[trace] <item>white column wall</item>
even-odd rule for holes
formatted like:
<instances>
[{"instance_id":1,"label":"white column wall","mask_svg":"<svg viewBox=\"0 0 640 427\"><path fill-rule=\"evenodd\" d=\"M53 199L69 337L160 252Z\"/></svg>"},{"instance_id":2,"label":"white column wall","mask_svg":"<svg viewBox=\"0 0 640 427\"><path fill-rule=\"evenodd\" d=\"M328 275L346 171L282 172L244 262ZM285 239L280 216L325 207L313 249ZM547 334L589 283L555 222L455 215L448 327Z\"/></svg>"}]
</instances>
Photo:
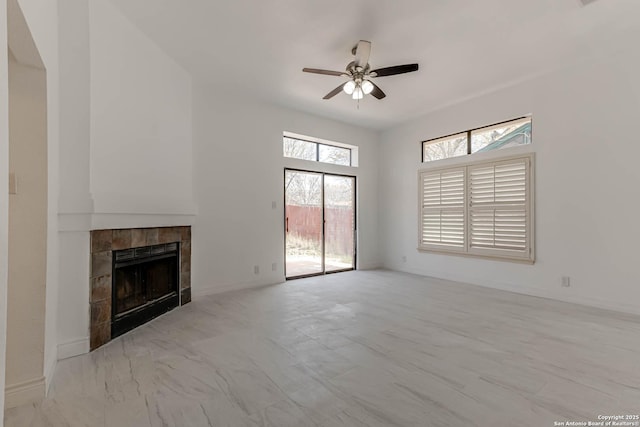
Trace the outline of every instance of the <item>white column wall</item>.
<instances>
[{"instance_id":1,"label":"white column wall","mask_svg":"<svg viewBox=\"0 0 640 427\"><path fill-rule=\"evenodd\" d=\"M101 0L89 0L91 93L90 97L91 155L91 186L96 214L193 214L191 76L133 24L129 21L109 2Z\"/></svg>"},{"instance_id":2,"label":"white column wall","mask_svg":"<svg viewBox=\"0 0 640 427\"><path fill-rule=\"evenodd\" d=\"M57 341L58 358L62 359L89 351L89 242L90 216L93 211L93 202L90 190L90 54L89 31L89 0L58 0L58 11L60 47L59 53L60 69L60 91L65 94L60 103L60 191L59 195L60 277Z\"/></svg>"}]
</instances>

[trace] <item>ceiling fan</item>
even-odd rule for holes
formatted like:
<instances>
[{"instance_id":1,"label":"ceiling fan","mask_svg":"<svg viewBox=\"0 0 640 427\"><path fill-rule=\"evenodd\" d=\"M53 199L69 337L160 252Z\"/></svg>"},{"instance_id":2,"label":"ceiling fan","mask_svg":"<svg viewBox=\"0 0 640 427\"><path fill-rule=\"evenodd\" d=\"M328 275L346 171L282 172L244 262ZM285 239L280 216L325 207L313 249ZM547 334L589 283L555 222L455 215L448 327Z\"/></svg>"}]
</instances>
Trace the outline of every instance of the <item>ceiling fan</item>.
<instances>
[{"instance_id":1,"label":"ceiling fan","mask_svg":"<svg viewBox=\"0 0 640 427\"><path fill-rule=\"evenodd\" d=\"M417 71L420 65L416 64L409 64L386 67L373 70L370 69L369 60L371 49L371 42L360 40L356 46L352 49L352 53L355 57L354 61L350 62L347 66L344 72L335 71L311 68L303 68L303 72L343 77L349 78L348 81L340 85L323 97L323 99L330 99L342 91L348 94L355 100L360 100L366 95L370 94L378 99L382 99L387 96L376 84L371 81L372 78L388 76Z\"/></svg>"}]
</instances>

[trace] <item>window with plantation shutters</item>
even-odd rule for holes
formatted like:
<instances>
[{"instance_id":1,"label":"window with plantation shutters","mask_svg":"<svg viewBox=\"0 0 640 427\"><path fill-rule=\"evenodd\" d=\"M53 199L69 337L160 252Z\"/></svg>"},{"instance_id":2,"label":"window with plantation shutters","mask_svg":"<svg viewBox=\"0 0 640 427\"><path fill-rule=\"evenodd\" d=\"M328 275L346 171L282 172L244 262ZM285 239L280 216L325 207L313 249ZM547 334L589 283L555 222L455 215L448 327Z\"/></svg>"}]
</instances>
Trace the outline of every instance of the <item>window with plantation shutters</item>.
<instances>
[{"instance_id":1,"label":"window with plantation shutters","mask_svg":"<svg viewBox=\"0 0 640 427\"><path fill-rule=\"evenodd\" d=\"M443 252L456 252L471 255L534 262L533 241L533 205L532 178L533 154L514 158L507 158L490 162L474 163L449 169L427 170L420 172L420 233L419 249Z\"/></svg>"},{"instance_id":2,"label":"window with plantation shutters","mask_svg":"<svg viewBox=\"0 0 640 427\"><path fill-rule=\"evenodd\" d=\"M421 173L422 193L421 226L421 247L452 251L464 251L465 247L465 184L466 180L464 168L455 169Z\"/></svg>"}]
</instances>

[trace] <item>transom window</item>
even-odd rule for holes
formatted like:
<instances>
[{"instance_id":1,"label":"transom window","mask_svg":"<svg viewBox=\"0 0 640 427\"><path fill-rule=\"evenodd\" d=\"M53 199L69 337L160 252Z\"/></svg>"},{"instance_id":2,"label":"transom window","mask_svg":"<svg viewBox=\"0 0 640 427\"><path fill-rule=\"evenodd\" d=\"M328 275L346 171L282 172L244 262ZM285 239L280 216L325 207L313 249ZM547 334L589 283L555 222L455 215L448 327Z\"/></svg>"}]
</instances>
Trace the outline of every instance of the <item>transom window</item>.
<instances>
[{"instance_id":1,"label":"transom window","mask_svg":"<svg viewBox=\"0 0 640 427\"><path fill-rule=\"evenodd\" d=\"M505 148L531 143L532 121L530 117L527 117L470 130L456 134L422 142L422 162L427 162Z\"/></svg>"},{"instance_id":2,"label":"transom window","mask_svg":"<svg viewBox=\"0 0 640 427\"><path fill-rule=\"evenodd\" d=\"M351 147L334 145L328 142L312 141L285 133L283 137L283 151L284 157L347 166L353 166L353 151Z\"/></svg>"}]
</instances>

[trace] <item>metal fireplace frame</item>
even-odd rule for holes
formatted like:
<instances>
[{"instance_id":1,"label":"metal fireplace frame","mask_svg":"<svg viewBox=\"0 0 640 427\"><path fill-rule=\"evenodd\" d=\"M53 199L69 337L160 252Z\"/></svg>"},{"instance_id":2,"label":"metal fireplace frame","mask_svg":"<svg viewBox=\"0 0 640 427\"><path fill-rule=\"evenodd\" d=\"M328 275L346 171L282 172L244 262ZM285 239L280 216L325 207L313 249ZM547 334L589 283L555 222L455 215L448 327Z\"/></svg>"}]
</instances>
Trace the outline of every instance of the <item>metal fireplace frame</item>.
<instances>
[{"instance_id":1,"label":"metal fireplace frame","mask_svg":"<svg viewBox=\"0 0 640 427\"><path fill-rule=\"evenodd\" d=\"M179 306L180 302L180 242L171 243L118 250L113 250L112 263L111 339L115 338L165 313ZM173 271L173 288L171 292L154 300L148 301L144 304L130 309L122 313L117 313L116 300L117 287L116 282L116 269L136 265L140 266L151 262L171 258L175 260ZM144 275L139 279L144 282ZM143 282L145 289L147 284Z\"/></svg>"}]
</instances>

